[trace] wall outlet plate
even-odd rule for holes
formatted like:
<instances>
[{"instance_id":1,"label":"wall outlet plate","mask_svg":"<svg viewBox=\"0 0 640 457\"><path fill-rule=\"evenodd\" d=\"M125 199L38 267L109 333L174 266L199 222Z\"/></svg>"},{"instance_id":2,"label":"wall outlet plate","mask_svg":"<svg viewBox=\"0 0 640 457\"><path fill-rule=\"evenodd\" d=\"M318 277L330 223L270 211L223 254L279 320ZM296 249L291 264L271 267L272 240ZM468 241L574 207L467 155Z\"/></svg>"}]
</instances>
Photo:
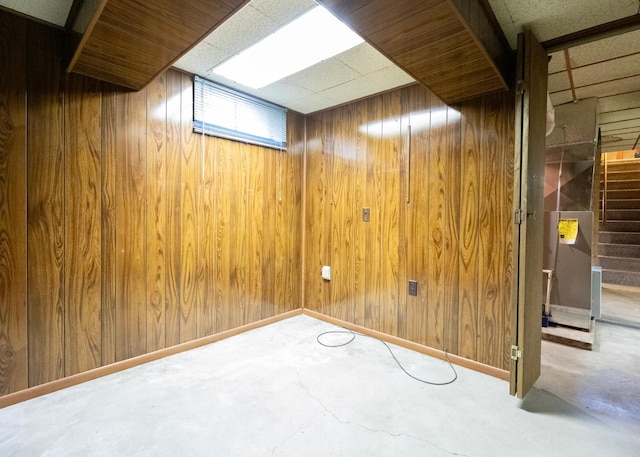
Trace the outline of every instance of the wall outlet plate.
<instances>
[{"instance_id":1,"label":"wall outlet plate","mask_svg":"<svg viewBox=\"0 0 640 457\"><path fill-rule=\"evenodd\" d=\"M417 296L417 281L415 280L409 280L408 283L408 294L412 296Z\"/></svg>"}]
</instances>

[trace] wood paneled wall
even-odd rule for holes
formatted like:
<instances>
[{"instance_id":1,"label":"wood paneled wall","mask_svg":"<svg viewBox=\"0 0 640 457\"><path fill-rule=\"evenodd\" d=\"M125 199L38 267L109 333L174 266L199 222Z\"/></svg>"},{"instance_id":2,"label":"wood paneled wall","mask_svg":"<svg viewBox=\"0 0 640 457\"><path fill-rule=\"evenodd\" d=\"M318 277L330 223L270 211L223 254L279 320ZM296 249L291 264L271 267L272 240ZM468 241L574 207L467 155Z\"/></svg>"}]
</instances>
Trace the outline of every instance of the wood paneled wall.
<instances>
[{"instance_id":1,"label":"wood paneled wall","mask_svg":"<svg viewBox=\"0 0 640 457\"><path fill-rule=\"evenodd\" d=\"M304 140L303 118L289 115L289 150L284 152L192 134L192 78L176 71L167 71L141 92L127 92L97 80L64 72L60 58L61 35L56 31L0 11L0 394L5 394L228 329L301 307L301 193Z\"/></svg>"},{"instance_id":2,"label":"wood paneled wall","mask_svg":"<svg viewBox=\"0 0 640 457\"><path fill-rule=\"evenodd\" d=\"M493 95L448 108L430 91L415 85L308 117L308 136L305 235L305 307L327 315L433 347L502 369L510 368L507 348L510 343L513 164L513 95ZM418 280L418 296L408 296L408 280ZM322 265L331 265L331 282L321 279ZM371 207L370 222L362 222L362 207Z\"/></svg>"}]
</instances>

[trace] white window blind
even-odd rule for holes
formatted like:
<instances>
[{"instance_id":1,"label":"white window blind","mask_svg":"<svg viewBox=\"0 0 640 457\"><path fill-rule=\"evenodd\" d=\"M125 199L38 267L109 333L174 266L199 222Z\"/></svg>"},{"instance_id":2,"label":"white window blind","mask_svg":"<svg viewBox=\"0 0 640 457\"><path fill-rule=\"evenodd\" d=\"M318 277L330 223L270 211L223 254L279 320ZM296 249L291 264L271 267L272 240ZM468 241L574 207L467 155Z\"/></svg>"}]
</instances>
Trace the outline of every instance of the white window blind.
<instances>
[{"instance_id":1,"label":"white window blind","mask_svg":"<svg viewBox=\"0 0 640 457\"><path fill-rule=\"evenodd\" d=\"M201 133L278 149L286 150L286 109L233 90L196 76L194 80L194 131Z\"/></svg>"}]
</instances>

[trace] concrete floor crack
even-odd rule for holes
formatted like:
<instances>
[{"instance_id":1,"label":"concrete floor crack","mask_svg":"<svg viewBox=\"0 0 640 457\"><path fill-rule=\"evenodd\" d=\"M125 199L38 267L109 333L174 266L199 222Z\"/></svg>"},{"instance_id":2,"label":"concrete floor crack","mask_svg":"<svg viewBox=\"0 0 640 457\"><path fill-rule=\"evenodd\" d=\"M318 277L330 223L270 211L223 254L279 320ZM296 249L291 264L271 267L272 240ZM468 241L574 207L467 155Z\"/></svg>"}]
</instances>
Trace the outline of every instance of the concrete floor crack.
<instances>
[{"instance_id":1,"label":"concrete floor crack","mask_svg":"<svg viewBox=\"0 0 640 457\"><path fill-rule=\"evenodd\" d=\"M424 443L450 455L461 457L470 457L467 455L454 452L444 449L432 442L428 440L404 433L395 433L385 430L372 429L362 424L344 420L338 417L336 413L329 409L320 398L311 393L309 389L303 382L297 369L296 372L299 385L307 394L311 398L317 402L324 410L328 414L341 424L348 425L352 425L360 428L370 433L379 433L386 434L392 437L397 438L404 437L416 440ZM302 427L293 434L287 438L287 440L296 434ZM313 416L308 423L320 414ZM283 442L279 447L285 443Z\"/></svg>"}]
</instances>

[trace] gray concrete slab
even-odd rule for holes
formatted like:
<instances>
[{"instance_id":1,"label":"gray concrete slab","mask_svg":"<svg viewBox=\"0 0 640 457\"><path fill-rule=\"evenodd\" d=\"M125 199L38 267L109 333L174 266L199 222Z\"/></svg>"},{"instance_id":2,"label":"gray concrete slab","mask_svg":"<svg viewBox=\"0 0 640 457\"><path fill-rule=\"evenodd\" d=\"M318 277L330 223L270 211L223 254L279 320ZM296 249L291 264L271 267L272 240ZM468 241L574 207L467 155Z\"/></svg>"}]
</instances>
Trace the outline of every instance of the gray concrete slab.
<instances>
[{"instance_id":1,"label":"gray concrete slab","mask_svg":"<svg viewBox=\"0 0 640 457\"><path fill-rule=\"evenodd\" d=\"M606 343L594 352L544 342L543 371L541 379L523 402L508 395L508 383L458 366L458 380L448 386L430 386L411 379L401 371L380 341L359 335L351 345L329 349L316 343L317 334L336 327L306 316L297 316L229 339L114 374L0 410L0 456L330 456L599 456L640 456L640 431L636 407L623 410L618 402L637 402L639 351L606 362L603 369L591 366L588 358L576 364L571 351L610 357ZM395 354L410 372L419 377L438 382L449 380L453 373L445 362L394 346ZM638 338L638 330L627 329L624 338ZM584 369L592 372L592 378L584 378ZM620 378L614 386L605 379Z\"/></svg>"}]
</instances>

